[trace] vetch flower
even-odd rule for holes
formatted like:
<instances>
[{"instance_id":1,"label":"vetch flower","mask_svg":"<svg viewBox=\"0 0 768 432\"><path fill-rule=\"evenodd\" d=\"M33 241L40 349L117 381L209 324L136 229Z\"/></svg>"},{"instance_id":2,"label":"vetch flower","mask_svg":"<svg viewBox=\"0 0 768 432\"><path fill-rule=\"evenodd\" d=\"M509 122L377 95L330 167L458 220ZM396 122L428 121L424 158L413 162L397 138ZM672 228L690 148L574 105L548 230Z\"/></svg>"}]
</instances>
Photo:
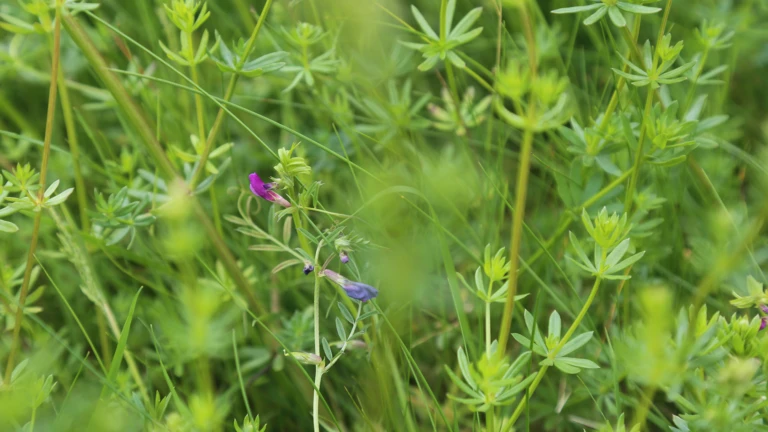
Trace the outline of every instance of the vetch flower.
<instances>
[{"instance_id":1,"label":"vetch flower","mask_svg":"<svg viewBox=\"0 0 768 432\"><path fill-rule=\"evenodd\" d=\"M349 261L349 257L346 251L341 251L339 255L340 255L340 261L345 264L347 264Z\"/></svg>"},{"instance_id":2,"label":"vetch flower","mask_svg":"<svg viewBox=\"0 0 768 432\"><path fill-rule=\"evenodd\" d=\"M303 271L305 275L309 275L310 273L314 271L315 267L309 261L305 261Z\"/></svg>"},{"instance_id":3,"label":"vetch flower","mask_svg":"<svg viewBox=\"0 0 768 432\"><path fill-rule=\"evenodd\" d=\"M252 173L249 175L250 183L250 190L256 195L268 201L277 203L285 207L291 207L291 204L281 196L272 190L275 184L271 183L264 183L256 173Z\"/></svg>"},{"instance_id":4,"label":"vetch flower","mask_svg":"<svg viewBox=\"0 0 768 432\"><path fill-rule=\"evenodd\" d=\"M343 288L346 293L350 298L364 302L374 298L378 295L378 290L372 286L359 282L352 281L344 277L333 271L327 269L323 271L323 275Z\"/></svg>"}]
</instances>

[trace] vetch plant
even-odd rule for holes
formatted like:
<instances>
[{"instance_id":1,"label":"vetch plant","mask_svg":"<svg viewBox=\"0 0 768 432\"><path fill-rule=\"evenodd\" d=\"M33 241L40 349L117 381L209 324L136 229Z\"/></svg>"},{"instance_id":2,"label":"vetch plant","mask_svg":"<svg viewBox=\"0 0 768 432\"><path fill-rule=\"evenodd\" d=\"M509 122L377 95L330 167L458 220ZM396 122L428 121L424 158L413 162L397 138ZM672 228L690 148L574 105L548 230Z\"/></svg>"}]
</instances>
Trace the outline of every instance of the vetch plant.
<instances>
[{"instance_id":1,"label":"vetch plant","mask_svg":"<svg viewBox=\"0 0 768 432\"><path fill-rule=\"evenodd\" d=\"M0 10L0 117L0 430L42 431L77 425L94 430L178 431L367 430L509 432L513 430L686 431L751 431L764 427L768 376L768 284L766 118L765 1L725 2L627 0L365 1L272 0L207 2L192 0L139 1L13 0L0 5Z\"/></svg>"}]
</instances>

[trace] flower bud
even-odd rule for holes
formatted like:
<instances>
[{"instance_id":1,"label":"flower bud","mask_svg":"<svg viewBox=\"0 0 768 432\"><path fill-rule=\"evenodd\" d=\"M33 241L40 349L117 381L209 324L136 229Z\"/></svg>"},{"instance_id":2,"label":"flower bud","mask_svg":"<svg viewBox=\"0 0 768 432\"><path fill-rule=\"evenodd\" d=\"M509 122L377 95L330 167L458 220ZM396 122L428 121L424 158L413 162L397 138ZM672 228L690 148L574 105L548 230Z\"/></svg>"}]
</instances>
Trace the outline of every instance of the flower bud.
<instances>
[{"instance_id":1,"label":"flower bud","mask_svg":"<svg viewBox=\"0 0 768 432\"><path fill-rule=\"evenodd\" d=\"M322 365L324 362L322 358L318 355L313 353L299 352L287 352L286 350L285 355L293 358L297 360L300 364L315 365Z\"/></svg>"},{"instance_id":2,"label":"flower bud","mask_svg":"<svg viewBox=\"0 0 768 432\"><path fill-rule=\"evenodd\" d=\"M585 208L582 213L582 220L588 232L598 245L607 250L615 246L624 239L629 232L632 226L627 223L627 215L625 212L621 217L616 213L609 215L605 206L592 221Z\"/></svg>"}]
</instances>

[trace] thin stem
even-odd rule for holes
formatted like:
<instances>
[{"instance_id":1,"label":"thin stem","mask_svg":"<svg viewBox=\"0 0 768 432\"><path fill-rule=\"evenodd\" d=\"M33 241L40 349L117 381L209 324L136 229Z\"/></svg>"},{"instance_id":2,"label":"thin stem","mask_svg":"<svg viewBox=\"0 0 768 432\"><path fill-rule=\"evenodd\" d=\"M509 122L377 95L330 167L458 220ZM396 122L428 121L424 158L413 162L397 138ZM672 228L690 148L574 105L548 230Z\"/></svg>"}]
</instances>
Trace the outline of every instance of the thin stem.
<instances>
[{"instance_id":1,"label":"thin stem","mask_svg":"<svg viewBox=\"0 0 768 432\"><path fill-rule=\"evenodd\" d=\"M314 330L314 344L315 354L322 358L323 356L320 350L320 324L319 320L320 314L320 274L316 271L315 277L313 308ZM313 422L314 432L320 432L319 419L319 392L323 371L323 364L315 365L315 388L313 392ZM315 259L315 263L318 264L320 251L322 247L322 239L316 248Z\"/></svg>"},{"instance_id":2,"label":"thin stem","mask_svg":"<svg viewBox=\"0 0 768 432\"><path fill-rule=\"evenodd\" d=\"M625 197L624 211L630 213L638 176L643 156L644 140L647 133L648 123L650 115L654 93L650 87L647 93L644 111L642 124L639 137L633 166L632 173Z\"/></svg>"},{"instance_id":3,"label":"thin stem","mask_svg":"<svg viewBox=\"0 0 768 432\"><path fill-rule=\"evenodd\" d=\"M637 63L642 64L643 60L642 54L637 46L637 41L639 25L639 18L636 23L632 33L631 34L626 26L621 28L621 33L622 37L628 45L629 51L626 57L632 56Z\"/></svg>"},{"instance_id":4,"label":"thin stem","mask_svg":"<svg viewBox=\"0 0 768 432\"><path fill-rule=\"evenodd\" d=\"M495 95L495 89L484 79L477 73L472 70L468 65L464 70L468 75L474 79L483 87L491 93Z\"/></svg>"},{"instance_id":5,"label":"thin stem","mask_svg":"<svg viewBox=\"0 0 768 432\"><path fill-rule=\"evenodd\" d=\"M533 139L533 128L529 125L525 132L521 152L516 189L516 196L510 244L510 254L509 287L503 315L499 337L499 352L504 353L510 330L515 297L517 293L519 258L523 220L526 201L527 188Z\"/></svg>"},{"instance_id":6,"label":"thin stem","mask_svg":"<svg viewBox=\"0 0 768 432\"><path fill-rule=\"evenodd\" d=\"M594 283L588 298L574 321L566 333L555 348L549 354L548 359L554 359L573 334L578 328L581 322L586 315L599 290L599 287L602 279L598 276ZM525 397L519 402L505 430L509 431L521 414L528 401L540 383L549 367L548 365L544 365L538 372L530 386Z\"/></svg>"},{"instance_id":7,"label":"thin stem","mask_svg":"<svg viewBox=\"0 0 768 432\"><path fill-rule=\"evenodd\" d=\"M460 100L458 92L458 88L456 82L455 74L453 69L453 65L452 65L449 60L445 62L447 78L448 78L448 82L453 101L458 107L460 104Z\"/></svg>"},{"instance_id":8,"label":"thin stem","mask_svg":"<svg viewBox=\"0 0 768 432\"><path fill-rule=\"evenodd\" d=\"M491 316L491 301L486 301L485 306L485 330L486 350L486 354L489 360L491 355ZM489 282L487 292L486 294L489 300L492 294L493 282L493 278Z\"/></svg>"},{"instance_id":9,"label":"thin stem","mask_svg":"<svg viewBox=\"0 0 768 432\"><path fill-rule=\"evenodd\" d=\"M198 133L199 140L206 136L205 134L206 126L205 128L204 107L202 97L199 93L195 93L194 97L196 110ZM190 65L191 78L195 86L199 86L199 79L195 59L194 43L192 34L191 32L186 34L189 48L189 56L188 60Z\"/></svg>"},{"instance_id":10,"label":"thin stem","mask_svg":"<svg viewBox=\"0 0 768 432\"><path fill-rule=\"evenodd\" d=\"M634 196L634 192L642 161L644 140L646 133L649 117L652 99L654 95L655 91L649 86L640 134L638 141L638 148L635 156L634 169L625 197L624 212L631 212L632 203ZM671 8L672 0L667 0L664 13L654 49L654 54L650 73L655 73L658 63L658 46L664 35L666 24Z\"/></svg>"},{"instance_id":11,"label":"thin stem","mask_svg":"<svg viewBox=\"0 0 768 432\"><path fill-rule=\"evenodd\" d=\"M646 390L643 395L640 405L637 410L635 415L635 419L632 424L636 425L640 425L640 428L644 429L646 421L650 406L652 403L654 394L656 393L656 386L651 384Z\"/></svg>"},{"instance_id":12,"label":"thin stem","mask_svg":"<svg viewBox=\"0 0 768 432\"><path fill-rule=\"evenodd\" d=\"M74 17L67 15L61 20L69 35L81 50L109 92L114 97L116 105L124 116L127 124L131 126L157 165L157 169L168 179L179 182L184 182L168 158L140 108L134 102L117 76L111 71L88 35ZM224 240L214 227L205 211L198 201L193 199L193 211L201 224L228 273L233 279L238 289L246 298L250 307L257 315L261 315L266 311L250 289L250 285ZM96 15L88 15L97 20ZM102 21L98 21L103 24L109 25Z\"/></svg>"},{"instance_id":13,"label":"thin stem","mask_svg":"<svg viewBox=\"0 0 768 432\"><path fill-rule=\"evenodd\" d=\"M515 299L517 293L519 254L527 191L527 187L534 134L534 121L536 117L535 101L533 92L530 93L528 107L527 122L520 154L516 192L515 208L511 233L510 248L510 255L509 286L500 329L498 353L504 354L509 336ZM530 75L530 83L533 88L537 76L537 66L536 47L532 21L525 5L522 1L520 5L528 48Z\"/></svg>"},{"instance_id":14,"label":"thin stem","mask_svg":"<svg viewBox=\"0 0 768 432\"><path fill-rule=\"evenodd\" d=\"M200 178L204 172L205 166L220 128L223 122L225 111L222 104L219 109L211 129L208 135L198 164L192 176L190 188L193 188L200 180ZM256 38L267 16L273 0L267 0L251 35L246 43L243 53L237 64L237 69L241 69L253 49ZM226 102L230 101L234 94L239 76L238 74L232 74L225 93L224 100Z\"/></svg>"},{"instance_id":15,"label":"thin stem","mask_svg":"<svg viewBox=\"0 0 768 432\"><path fill-rule=\"evenodd\" d=\"M51 73L44 140L43 155L40 172L40 186L37 199L42 202L46 185L47 168L48 164L55 116L57 91L57 79L59 72L61 32L61 1L59 0L56 7L54 31ZM24 307L29 289L36 248L38 242L41 220L43 211L41 209L35 213L33 230L29 248L23 280L15 316L12 342L5 372L4 384L10 385L11 374L15 366L15 357L19 348L19 339L24 313Z\"/></svg>"},{"instance_id":16,"label":"thin stem","mask_svg":"<svg viewBox=\"0 0 768 432\"><path fill-rule=\"evenodd\" d=\"M489 432L495 432L496 429L495 424L495 411L492 406L486 413L486 431Z\"/></svg>"},{"instance_id":17,"label":"thin stem","mask_svg":"<svg viewBox=\"0 0 768 432\"><path fill-rule=\"evenodd\" d=\"M490 350L491 344L491 302L487 301L485 305L485 328L486 350L486 355L490 360L491 354Z\"/></svg>"},{"instance_id":18,"label":"thin stem","mask_svg":"<svg viewBox=\"0 0 768 432\"><path fill-rule=\"evenodd\" d=\"M447 8L448 0L441 0L440 21L439 35L441 43L445 41L447 36L447 27L450 23L446 23Z\"/></svg>"},{"instance_id":19,"label":"thin stem","mask_svg":"<svg viewBox=\"0 0 768 432\"><path fill-rule=\"evenodd\" d=\"M619 75L616 86L613 92L607 108L598 126L598 133L595 139L600 139L607 127L610 119L614 113L618 105L620 92L621 92L626 83L626 79ZM629 57L632 51L632 47L636 48L640 25L640 17L638 16L635 20L631 38L627 39L626 41L629 46L625 57ZM625 63L621 69L625 73L629 71L629 66ZM626 33L622 32L622 36Z\"/></svg>"},{"instance_id":20,"label":"thin stem","mask_svg":"<svg viewBox=\"0 0 768 432\"><path fill-rule=\"evenodd\" d=\"M314 390L313 395L313 428L314 432L320 432L319 413L319 396L318 391L320 387L323 374L321 365L317 365L316 368L314 381L314 385L317 390Z\"/></svg>"},{"instance_id":21,"label":"thin stem","mask_svg":"<svg viewBox=\"0 0 768 432\"><path fill-rule=\"evenodd\" d=\"M695 90L697 86L697 82L702 72L708 57L709 53L709 45L707 45L704 50L698 66L695 72L694 76L691 80L691 85L687 94L683 108L682 113L686 113L689 108L695 93Z\"/></svg>"},{"instance_id":22,"label":"thin stem","mask_svg":"<svg viewBox=\"0 0 768 432\"><path fill-rule=\"evenodd\" d=\"M69 91L65 83L63 68L60 67L58 77L58 88L61 98L62 111L68 140L72 157L72 165L75 181L75 191L77 199L80 222L80 227L85 233L90 231L88 214L87 213L87 204L86 189L80 166L80 153L79 142L69 97Z\"/></svg>"}]
</instances>

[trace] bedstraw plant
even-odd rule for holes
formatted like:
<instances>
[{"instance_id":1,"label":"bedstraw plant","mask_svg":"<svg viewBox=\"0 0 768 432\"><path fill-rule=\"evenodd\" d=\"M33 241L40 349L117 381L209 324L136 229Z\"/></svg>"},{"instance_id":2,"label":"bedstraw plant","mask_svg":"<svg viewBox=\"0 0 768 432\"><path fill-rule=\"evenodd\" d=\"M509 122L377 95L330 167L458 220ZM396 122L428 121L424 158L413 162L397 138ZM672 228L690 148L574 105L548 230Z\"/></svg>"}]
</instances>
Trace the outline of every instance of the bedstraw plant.
<instances>
[{"instance_id":1,"label":"bedstraw plant","mask_svg":"<svg viewBox=\"0 0 768 432\"><path fill-rule=\"evenodd\" d=\"M0 3L0 430L5 431L523 431L753 431L768 428L768 244L764 222L768 214L768 92L763 84L768 68L768 1L662 0L133 0L7 0Z\"/></svg>"}]
</instances>

